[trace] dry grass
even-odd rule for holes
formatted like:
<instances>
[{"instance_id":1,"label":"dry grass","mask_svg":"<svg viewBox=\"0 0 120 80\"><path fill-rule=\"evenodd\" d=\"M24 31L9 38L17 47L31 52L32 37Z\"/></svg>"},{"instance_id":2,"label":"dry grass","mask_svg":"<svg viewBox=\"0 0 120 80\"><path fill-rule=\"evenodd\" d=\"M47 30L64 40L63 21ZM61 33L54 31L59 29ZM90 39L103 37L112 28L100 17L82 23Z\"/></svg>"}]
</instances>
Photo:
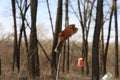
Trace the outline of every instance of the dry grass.
<instances>
[{"instance_id":1,"label":"dry grass","mask_svg":"<svg viewBox=\"0 0 120 80\"><path fill-rule=\"evenodd\" d=\"M2 64L2 73L1 78L0 80L31 80L28 75L27 66L27 61L26 56L27 58L27 53L25 51L24 45L22 45L21 50L21 69L20 73L18 73L16 68L15 71L12 71L12 65L13 49L13 44L11 40L1 40L0 43L0 53ZM67 73L65 68L65 72L65 73L60 72L59 79L60 80L91 80L91 45L89 48L89 63L90 69L90 73L87 77L85 74L81 74L81 70L80 67L77 67L77 61L81 54L80 45L80 43L71 42L73 43L71 43L70 60L70 70L68 74L68 71ZM50 76L51 69L50 67L50 63L49 63L41 49L39 48L40 64L40 77L35 79L38 80L52 80ZM111 72L113 74L113 78L114 77L114 47L112 43L109 48L108 58L107 63L107 71ZM49 57L51 58L51 51L52 41L50 40L48 41L41 41L43 46L45 49ZM60 66L60 70L62 71L62 66ZM114 80L118 80L114 78L112 79ZM61 64L62 62L62 57L61 59ZM120 61L120 57L119 60ZM118 63L120 64L120 62Z\"/></svg>"}]
</instances>

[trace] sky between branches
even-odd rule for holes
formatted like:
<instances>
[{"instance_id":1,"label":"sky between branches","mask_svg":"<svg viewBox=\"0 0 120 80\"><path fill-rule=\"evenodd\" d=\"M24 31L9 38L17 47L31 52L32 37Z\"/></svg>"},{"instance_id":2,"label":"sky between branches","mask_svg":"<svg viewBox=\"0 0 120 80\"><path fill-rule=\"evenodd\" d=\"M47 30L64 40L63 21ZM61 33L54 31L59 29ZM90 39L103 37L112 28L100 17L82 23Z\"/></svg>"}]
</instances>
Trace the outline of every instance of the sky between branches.
<instances>
[{"instance_id":1,"label":"sky between branches","mask_svg":"<svg viewBox=\"0 0 120 80\"><path fill-rule=\"evenodd\" d=\"M12 15L11 0L0 0L0 34L9 34L13 33L13 20ZM37 24L38 32L41 32L41 30L39 30L40 29L44 29L43 34L47 34L45 38L52 38L52 34L50 24L48 11L46 3L46 0L38 0L38 4L37 19ZM73 35L73 39L75 39L79 41L83 40L81 38L82 34L81 27L78 20L72 10L70 6L69 7L69 24L73 24L72 23L76 24L76 25L79 29L78 33L74 36ZM54 26L55 24L56 17L57 5L57 0L49 0L49 3L52 17L53 23ZM120 6L120 1L118 0L118 23L119 35L120 33L120 8L119 4ZM72 5L75 11L78 12L77 7L77 0L69 0L72 2L70 2ZM65 15L65 0L63 0L63 26L62 24L64 30L64 27L65 23L64 25L65 19L64 21ZM93 25L91 29L90 30L90 36L89 34L90 41L92 41L94 29L94 22ZM111 39L115 40L114 39L114 28L112 25L112 34ZM27 18L30 23L30 11L28 11L27 14ZM107 26L104 27L104 31L107 33L106 30L107 32L108 27L105 27L108 26L108 21L105 25ZM106 33L105 35L105 39L107 38L107 34ZM18 21L18 26L20 23L19 24L20 20L18 20ZM29 29L27 30L28 32L29 34ZM17 13L18 14L19 14L18 10ZM19 15L16 16L19 17ZM19 29L18 30L19 32ZM120 38L120 35L119 36Z\"/></svg>"}]
</instances>

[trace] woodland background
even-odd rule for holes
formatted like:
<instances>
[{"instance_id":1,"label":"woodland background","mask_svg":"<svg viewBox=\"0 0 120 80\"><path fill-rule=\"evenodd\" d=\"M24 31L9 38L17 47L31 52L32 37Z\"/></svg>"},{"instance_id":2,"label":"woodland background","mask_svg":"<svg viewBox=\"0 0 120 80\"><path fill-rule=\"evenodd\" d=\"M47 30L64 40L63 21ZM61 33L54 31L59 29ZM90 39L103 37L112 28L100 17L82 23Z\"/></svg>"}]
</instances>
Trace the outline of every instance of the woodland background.
<instances>
[{"instance_id":1,"label":"woodland background","mask_svg":"<svg viewBox=\"0 0 120 80\"><path fill-rule=\"evenodd\" d=\"M14 27L12 29L13 33L5 34L6 35L1 35L0 42L0 78L3 80L54 80L52 79L59 80L94 80L98 80L106 74L106 72L111 72L113 76L112 79L115 80L119 80L119 71L120 61L119 54L120 56L119 49L119 34L118 36L119 30L119 5L119 1L115 0L75 0L76 4L73 5L72 2L74 0L57 0L56 13L55 15L54 13L55 21L53 19L53 15L51 11L50 4L49 5L50 0L11 0L11 7L12 17L13 24L10 24ZM63 46L60 54L62 55L60 61L60 68L58 77L56 77L57 71L57 65L59 62L58 57L59 59L59 54L55 54L54 50L57 44L58 40L58 34L66 27L70 24L75 22L77 26L75 26L79 28L79 32L66 41ZM39 6L38 3L42 3L42 1L47 5L46 7L48 11L46 15L48 15L48 18L46 18L49 22L50 24L46 28L51 29L51 33L45 32L44 27L43 25L37 25L37 17L40 15L37 15L38 10ZM77 66L77 62L79 57L83 57L85 62L83 67L79 67ZM48 34L52 34L52 38L45 38L45 36L50 35ZM74 14L74 17L70 18L70 14ZM71 18L76 18L74 19ZM47 21L46 24L48 23ZM109 40L112 39L111 41Z\"/></svg>"}]
</instances>

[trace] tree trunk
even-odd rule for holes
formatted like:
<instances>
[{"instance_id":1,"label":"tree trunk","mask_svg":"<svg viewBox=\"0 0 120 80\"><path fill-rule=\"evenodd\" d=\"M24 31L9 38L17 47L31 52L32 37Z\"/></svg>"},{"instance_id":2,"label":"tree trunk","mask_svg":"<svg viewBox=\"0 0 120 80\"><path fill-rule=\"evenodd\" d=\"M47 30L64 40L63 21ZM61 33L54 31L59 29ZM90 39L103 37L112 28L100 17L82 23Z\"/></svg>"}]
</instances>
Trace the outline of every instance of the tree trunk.
<instances>
[{"instance_id":1,"label":"tree trunk","mask_svg":"<svg viewBox=\"0 0 120 80\"><path fill-rule=\"evenodd\" d=\"M86 38L85 43L85 56L86 68L86 75L90 74L89 73L89 69L88 58L88 40Z\"/></svg>"},{"instance_id":2,"label":"tree trunk","mask_svg":"<svg viewBox=\"0 0 120 80\"><path fill-rule=\"evenodd\" d=\"M59 55L59 54L54 51L58 42L58 35L61 31L62 27L62 3L63 1L62 0L58 0L58 5L56 19L55 30L55 34L53 43L52 52L52 58L51 67L52 71L51 74L53 78L55 78L57 69L57 63Z\"/></svg>"},{"instance_id":3,"label":"tree trunk","mask_svg":"<svg viewBox=\"0 0 120 80\"><path fill-rule=\"evenodd\" d=\"M84 1L83 5L81 1L81 3L83 7L82 11L83 9L83 14L82 12L80 6L81 8L80 1L81 0L78 0L78 7L80 19L80 22L82 30L82 41L83 39L82 46L82 57L84 58L86 70L86 75L90 74L89 73L89 69L88 58L88 37L90 26L92 14L93 7L95 0L93 0L92 4L89 5L89 1L85 1L85 0ZM82 71L84 74L84 67L82 67Z\"/></svg>"},{"instance_id":4,"label":"tree trunk","mask_svg":"<svg viewBox=\"0 0 120 80\"><path fill-rule=\"evenodd\" d=\"M81 22L80 20L80 22L82 30L82 56L84 61L84 58L85 54L84 56L85 51L84 53L85 47L85 36L84 31L85 33L84 29L84 25L82 16L80 6L80 1L78 0L78 9ZM84 65L81 69L82 74L84 74Z\"/></svg>"},{"instance_id":5,"label":"tree trunk","mask_svg":"<svg viewBox=\"0 0 120 80\"><path fill-rule=\"evenodd\" d=\"M63 74L65 71L65 58L66 54L65 56L66 52L66 40L64 43L63 56L63 58L62 69Z\"/></svg>"},{"instance_id":6,"label":"tree trunk","mask_svg":"<svg viewBox=\"0 0 120 80\"><path fill-rule=\"evenodd\" d=\"M103 75L106 74L106 64L108 51L109 44L110 36L111 32L110 34L111 30L111 25L113 12L113 5L112 7L110 15L110 19L109 24L108 34L106 46L104 55L103 56Z\"/></svg>"},{"instance_id":7,"label":"tree trunk","mask_svg":"<svg viewBox=\"0 0 120 80\"><path fill-rule=\"evenodd\" d=\"M30 44L28 58L29 60L28 65L29 73L32 78L36 78L35 77L40 75L39 70L40 72L39 67L39 60L38 51L37 36L36 24L37 10L37 5L38 1L36 0L30 0L31 6L31 27L30 40Z\"/></svg>"},{"instance_id":8,"label":"tree trunk","mask_svg":"<svg viewBox=\"0 0 120 80\"><path fill-rule=\"evenodd\" d=\"M100 56L100 60L99 58L100 62L99 60L100 66L100 75L103 74L103 64L104 52L104 29L102 25L101 30L101 37L100 35L101 38L99 44L100 48L99 46L100 51L99 49ZM103 24L104 24L104 23L103 22Z\"/></svg>"},{"instance_id":9,"label":"tree trunk","mask_svg":"<svg viewBox=\"0 0 120 80\"><path fill-rule=\"evenodd\" d=\"M67 72L69 72L70 60L70 40L68 38L67 42L68 40L67 51Z\"/></svg>"},{"instance_id":10,"label":"tree trunk","mask_svg":"<svg viewBox=\"0 0 120 80\"><path fill-rule=\"evenodd\" d=\"M95 1L96 0L92 0L94 1L92 3L89 11L90 11L88 15L89 16L88 19L89 19L88 24L86 27L86 35L85 46L86 58L86 74L88 75L89 74L89 70L88 57L88 45L89 47L88 42L88 36L90 28L91 21L92 19L91 20L93 8ZM87 4L89 3L88 1ZM87 6L87 8L88 8L88 7ZM87 13L87 12L86 11L86 13Z\"/></svg>"},{"instance_id":11,"label":"tree trunk","mask_svg":"<svg viewBox=\"0 0 120 80\"><path fill-rule=\"evenodd\" d=\"M16 18L16 7L15 2L16 4L15 0L10 1L12 2L12 11L13 15L14 27L14 46L13 59L13 67L12 67L14 71L14 65L16 62L16 65L19 72L20 62L20 55L18 50L17 37L17 31Z\"/></svg>"},{"instance_id":12,"label":"tree trunk","mask_svg":"<svg viewBox=\"0 0 120 80\"><path fill-rule=\"evenodd\" d=\"M113 0L114 7L114 11L115 25L115 77L117 77L118 79L119 75L119 63L118 65L119 61L119 57L118 53L119 55L118 48L118 27L117 14L117 0Z\"/></svg>"},{"instance_id":13,"label":"tree trunk","mask_svg":"<svg viewBox=\"0 0 120 80\"><path fill-rule=\"evenodd\" d=\"M65 26L66 28L69 24L69 19L68 12L69 0L65 0L65 5L66 3L65 8ZM67 43L67 53L66 57L67 63L66 68L67 66L67 72L69 72L69 62L70 52L69 48L70 50L70 44L69 46L70 43L68 38Z\"/></svg>"},{"instance_id":14,"label":"tree trunk","mask_svg":"<svg viewBox=\"0 0 120 80\"><path fill-rule=\"evenodd\" d=\"M93 40L92 53L92 80L99 80L99 44L100 30L102 26L103 22L103 0L98 0L97 5L96 19L95 27Z\"/></svg>"},{"instance_id":15,"label":"tree trunk","mask_svg":"<svg viewBox=\"0 0 120 80\"><path fill-rule=\"evenodd\" d=\"M22 25L21 25L19 37L18 47L18 51L20 54L20 49L22 36L22 32L24 32L24 36L25 42L26 51L28 54L28 44L26 32L25 27L25 22L26 18L24 17L26 17L26 13L29 8L30 4L28 6L27 0L23 1L20 1L20 2L17 0L16 1L16 2L20 12L20 16L22 21ZM20 4L24 2L24 5L20 5ZM25 9L22 9L23 8Z\"/></svg>"}]
</instances>

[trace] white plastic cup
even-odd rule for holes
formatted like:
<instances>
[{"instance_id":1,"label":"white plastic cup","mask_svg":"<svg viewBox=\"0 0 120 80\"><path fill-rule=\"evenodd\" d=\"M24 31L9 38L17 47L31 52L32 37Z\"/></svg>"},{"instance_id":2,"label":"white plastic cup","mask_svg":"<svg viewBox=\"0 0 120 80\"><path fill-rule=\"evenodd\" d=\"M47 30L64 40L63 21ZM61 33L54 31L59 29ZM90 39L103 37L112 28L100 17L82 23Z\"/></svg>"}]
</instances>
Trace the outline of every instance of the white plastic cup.
<instances>
[{"instance_id":1,"label":"white plastic cup","mask_svg":"<svg viewBox=\"0 0 120 80\"><path fill-rule=\"evenodd\" d=\"M111 80L112 74L109 72L108 72L99 80Z\"/></svg>"}]
</instances>

